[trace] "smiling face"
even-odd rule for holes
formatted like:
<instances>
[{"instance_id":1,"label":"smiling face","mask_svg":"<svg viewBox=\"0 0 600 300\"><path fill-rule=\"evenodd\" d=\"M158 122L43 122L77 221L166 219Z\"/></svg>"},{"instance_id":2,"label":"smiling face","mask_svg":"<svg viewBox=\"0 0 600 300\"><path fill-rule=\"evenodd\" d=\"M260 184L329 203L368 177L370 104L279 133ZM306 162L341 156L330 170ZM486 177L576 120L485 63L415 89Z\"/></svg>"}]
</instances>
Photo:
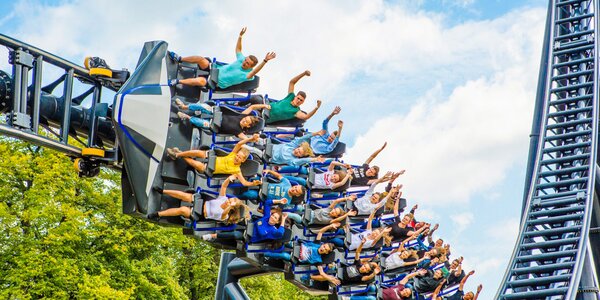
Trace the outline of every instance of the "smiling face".
<instances>
[{"instance_id":1,"label":"smiling face","mask_svg":"<svg viewBox=\"0 0 600 300\"><path fill-rule=\"evenodd\" d=\"M256 64L256 62L252 61L253 60L249 57L246 57L242 63L242 68L245 69L249 69L253 68Z\"/></svg>"},{"instance_id":2,"label":"smiling face","mask_svg":"<svg viewBox=\"0 0 600 300\"><path fill-rule=\"evenodd\" d=\"M380 197L381 196L377 193L373 194L370 198L370 202L374 204L375 204L379 203Z\"/></svg>"},{"instance_id":3,"label":"smiling face","mask_svg":"<svg viewBox=\"0 0 600 300\"><path fill-rule=\"evenodd\" d=\"M294 156L299 158L307 156L306 155L304 149L301 147L296 147L292 152L292 153Z\"/></svg>"},{"instance_id":4,"label":"smiling face","mask_svg":"<svg viewBox=\"0 0 600 300\"><path fill-rule=\"evenodd\" d=\"M335 174L332 174L331 178L330 178L333 183L336 183L340 181L341 180L339 174L333 173Z\"/></svg>"},{"instance_id":5,"label":"smiling face","mask_svg":"<svg viewBox=\"0 0 600 300\"><path fill-rule=\"evenodd\" d=\"M409 224L411 222L412 218L410 216L406 215L402 218L401 223L401 224L405 226Z\"/></svg>"},{"instance_id":6,"label":"smiling face","mask_svg":"<svg viewBox=\"0 0 600 300\"><path fill-rule=\"evenodd\" d=\"M402 260L405 260L409 258L410 256L410 252L406 250L405 250L401 252L399 256Z\"/></svg>"},{"instance_id":7,"label":"smiling face","mask_svg":"<svg viewBox=\"0 0 600 300\"><path fill-rule=\"evenodd\" d=\"M240 126L243 128L249 128L253 126L252 116L246 116L240 120Z\"/></svg>"},{"instance_id":8,"label":"smiling face","mask_svg":"<svg viewBox=\"0 0 600 300\"><path fill-rule=\"evenodd\" d=\"M412 294L412 290L409 288L405 288L398 294L404 298L406 298L411 297Z\"/></svg>"},{"instance_id":9,"label":"smiling face","mask_svg":"<svg viewBox=\"0 0 600 300\"><path fill-rule=\"evenodd\" d=\"M322 244L318 249L318 253L322 255L327 254L329 254L333 249L329 243L325 243L327 244Z\"/></svg>"},{"instance_id":10,"label":"smiling face","mask_svg":"<svg viewBox=\"0 0 600 300\"><path fill-rule=\"evenodd\" d=\"M292 105L296 107L298 107L302 105L304 103L305 99L306 98L299 94L297 94L291 102Z\"/></svg>"},{"instance_id":11,"label":"smiling face","mask_svg":"<svg viewBox=\"0 0 600 300\"><path fill-rule=\"evenodd\" d=\"M359 272L362 274L366 274L371 273L372 269L372 267L370 263L365 263L359 267Z\"/></svg>"},{"instance_id":12,"label":"smiling face","mask_svg":"<svg viewBox=\"0 0 600 300\"><path fill-rule=\"evenodd\" d=\"M303 194L303 190L301 186L299 185L294 185L296 186L292 186L288 191L290 195L294 197L298 197L302 195Z\"/></svg>"},{"instance_id":13,"label":"smiling face","mask_svg":"<svg viewBox=\"0 0 600 300\"><path fill-rule=\"evenodd\" d=\"M336 136L336 132L338 131L334 131L334 132L330 134L327 138L327 142L330 143L331 143L335 140Z\"/></svg>"},{"instance_id":14,"label":"smiling face","mask_svg":"<svg viewBox=\"0 0 600 300\"><path fill-rule=\"evenodd\" d=\"M332 209L329 213L329 216L333 218L336 218L342 215L343 213L343 211L340 207Z\"/></svg>"},{"instance_id":15,"label":"smiling face","mask_svg":"<svg viewBox=\"0 0 600 300\"><path fill-rule=\"evenodd\" d=\"M236 152L233 162L234 160L234 164L239 165L240 165L247 160L249 153L248 151L243 149L244 150L240 150L237 154Z\"/></svg>"},{"instance_id":16,"label":"smiling face","mask_svg":"<svg viewBox=\"0 0 600 300\"><path fill-rule=\"evenodd\" d=\"M473 292L470 292L466 293L463 297L464 300L472 300L474 299L474 295Z\"/></svg>"},{"instance_id":17,"label":"smiling face","mask_svg":"<svg viewBox=\"0 0 600 300\"><path fill-rule=\"evenodd\" d=\"M281 219L281 214L278 212L273 212L269 218L268 224L273 226L279 224Z\"/></svg>"},{"instance_id":18,"label":"smiling face","mask_svg":"<svg viewBox=\"0 0 600 300\"><path fill-rule=\"evenodd\" d=\"M433 277L433 278L437 280L437 279L441 279L443 276L443 272L439 269L435 271Z\"/></svg>"},{"instance_id":19,"label":"smiling face","mask_svg":"<svg viewBox=\"0 0 600 300\"><path fill-rule=\"evenodd\" d=\"M377 172L378 173L376 168L372 167L371 167L365 171L366 176L370 177L374 177L377 176Z\"/></svg>"}]
</instances>

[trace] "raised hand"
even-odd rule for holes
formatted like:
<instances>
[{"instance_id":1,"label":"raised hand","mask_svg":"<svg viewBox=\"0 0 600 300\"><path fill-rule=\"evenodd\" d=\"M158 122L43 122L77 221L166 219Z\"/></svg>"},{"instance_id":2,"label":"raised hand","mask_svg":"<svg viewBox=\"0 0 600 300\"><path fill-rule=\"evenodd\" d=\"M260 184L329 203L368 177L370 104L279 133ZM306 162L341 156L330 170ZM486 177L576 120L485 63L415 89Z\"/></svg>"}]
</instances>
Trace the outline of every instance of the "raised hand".
<instances>
[{"instance_id":1,"label":"raised hand","mask_svg":"<svg viewBox=\"0 0 600 300\"><path fill-rule=\"evenodd\" d=\"M304 73L305 76L311 76L311 72L309 70L305 70Z\"/></svg>"},{"instance_id":2,"label":"raised hand","mask_svg":"<svg viewBox=\"0 0 600 300\"><path fill-rule=\"evenodd\" d=\"M266 55L264 60L267 61L268 61L275 58L276 57L276 53L274 52L268 52Z\"/></svg>"},{"instance_id":3,"label":"raised hand","mask_svg":"<svg viewBox=\"0 0 600 300\"><path fill-rule=\"evenodd\" d=\"M418 204L415 204L412 208L411 210L415 210L418 209Z\"/></svg>"},{"instance_id":4,"label":"raised hand","mask_svg":"<svg viewBox=\"0 0 600 300\"><path fill-rule=\"evenodd\" d=\"M341 110L341 107L340 106L336 106L333 111L332 114L335 115L339 114Z\"/></svg>"},{"instance_id":5,"label":"raised hand","mask_svg":"<svg viewBox=\"0 0 600 300\"><path fill-rule=\"evenodd\" d=\"M337 124L339 128L342 128L344 123L343 122L342 120L339 120Z\"/></svg>"},{"instance_id":6,"label":"raised hand","mask_svg":"<svg viewBox=\"0 0 600 300\"><path fill-rule=\"evenodd\" d=\"M320 107L322 103L322 101L321 100L317 100L317 107Z\"/></svg>"},{"instance_id":7,"label":"raised hand","mask_svg":"<svg viewBox=\"0 0 600 300\"><path fill-rule=\"evenodd\" d=\"M244 35L247 29L247 27L243 27L240 32L239 35L241 37Z\"/></svg>"},{"instance_id":8,"label":"raised hand","mask_svg":"<svg viewBox=\"0 0 600 300\"><path fill-rule=\"evenodd\" d=\"M252 142L257 142L259 141L260 135L256 133L250 138L251 143Z\"/></svg>"},{"instance_id":9,"label":"raised hand","mask_svg":"<svg viewBox=\"0 0 600 300\"><path fill-rule=\"evenodd\" d=\"M357 199L357 195L355 194L353 194L349 196L348 199L352 201L355 201Z\"/></svg>"},{"instance_id":10,"label":"raised hand","mask_svg":"<svg viewBox=\"0 0 600 300\"><path fill-rule=\"evenodd\" d=\"M387 145L387 140L381 148L382 151Z\"/></svg>"},{"instance_id":11,"label":"raised hand","mask_svg":"<svg viewBox=\"0 0 600 300\"><path fill-rule=\"evenodd\" d=\"M323 136L326 132L326 130L324 129L322 129L314 133L315 136Z\"/></svg>"},{"instance_id":12,"label":"raised hand","mask_svg":"<svg viewBox=\"0 0 600 300\"><path fill-rule=\"evenodd\" d=\"M479 285L478 285L477 289L477 293L480 293L482 289L483 285L481 284Z\"/></svg>"},{"instance_id":13,"label":"raised hand","mask_svg":"<svg viewBox=\"0 0 600 300\"><path fill-rule=\"evenodd\" d=\"M475 274L475 270L473 270L469 272L468 275L470 276L474 274Z\"/></svg>"}]
</instances>

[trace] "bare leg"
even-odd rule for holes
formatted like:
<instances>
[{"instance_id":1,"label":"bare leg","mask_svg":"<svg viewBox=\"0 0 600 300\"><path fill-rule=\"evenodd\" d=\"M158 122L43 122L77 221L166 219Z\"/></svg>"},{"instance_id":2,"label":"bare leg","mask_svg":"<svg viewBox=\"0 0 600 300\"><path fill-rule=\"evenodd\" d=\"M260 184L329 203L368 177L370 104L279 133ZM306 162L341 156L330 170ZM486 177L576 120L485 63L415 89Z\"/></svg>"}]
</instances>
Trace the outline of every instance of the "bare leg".
<instances>
[{"instance_id":1,"label":"bare leg","mask_svg":"<svg viewBox=\"0 0 600 300\"><path fill-rule=\"evenodd\" d=\"M183 216L187 218L191 217L191 209L188 207L181 207L177 208L171 208L163 211L159 211L158 214L160 217L179 216Z\"/></svg>"},{"instance_id":2,"label":"bare leg","mask_svg":"<svg viewBox=\"0 0 600 300\"><path fill-rule=\"evenodd\" d=\"M206 164L200 162L188 157L184 157L184 159L186 162L187 163L198 171L200 172L204 172L206 168Z\"/></svg>"},{"instance_id":3,"label":"bare leg","mask_svg":"<svg viewBox=\"0 0 600 300\"><path fill-rule=\"evenodd\" d=\"M201 69L205 69L209 67L210 63L205 57L199 56L189 56L187 57L182 57L181 60L183 62L194 63L198 64L198 65Z\"/></svg>"},{"instance_id":4,"label":"bare leg","mask_svg":"<svg viewBox=\"0 0 600 300\"><path fill-rule=\"evenodd\" d=\"M200 87L206 86L207 82L205 78L203 77L195 77L197 78L192 78L182 79L178 81L180 84L194 86L202 86Z\"/></svg>"},{"instance_id":5,"label":"bare leg","mask_svg":"<svg viewBox=\"0 0 600 300\"><path fill-rule=\"evenodd\" d=\"M311 279L318 281L328 281L328 279L321 275L320 274L316 275L312 274L314 275L309 276L311 277Z\"/></svg>"},{"instance_id":6,"label":"bare leg","mask_svg":"<svg viewBox=\"0 0 600 300\"><path fill-rule=\"evenodd\" d=\"M198 158L207 158L207 151L203 150L190 150L186 151L178 152L176 155L177 158L183 157Z\"/></svg>"},{"instance_id":7,"label":"bare leg","mask_svg":"<svg viewBox=\"0 0 600 300\"><path fill-rule=\"evenodd\" d=\"M188 193L180 191L174 190L164 190L162 194L167 195L186 202L192 203L193 201L193 194Z\"/></svg>"}]
</instances>

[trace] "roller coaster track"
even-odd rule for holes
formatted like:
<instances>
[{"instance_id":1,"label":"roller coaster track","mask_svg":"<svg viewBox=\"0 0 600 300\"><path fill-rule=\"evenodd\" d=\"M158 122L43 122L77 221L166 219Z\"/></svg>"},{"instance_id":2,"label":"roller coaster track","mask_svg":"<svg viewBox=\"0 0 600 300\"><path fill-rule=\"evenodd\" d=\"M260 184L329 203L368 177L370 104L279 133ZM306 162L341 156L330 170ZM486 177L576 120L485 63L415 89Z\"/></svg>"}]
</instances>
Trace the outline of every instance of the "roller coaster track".
<instances>
[{"instance_id":1,"label":"roller coaster track","mask_svg":"<svg viewBox=\"0 0 600 300\"><path fill-rule=\"evenodd\" d=\"M596 184L597 165L598 109L597 77L598 21L595 14L598 10L598 1L588 0L550 0L548 14L545 43L542 58L530 154L530 166L526 183L524 208L517 242L499 290L495 299L598 299L598 280L596 272L597 244L597 217L595 212L598 208Z\"/></svg>"}]
</instances>

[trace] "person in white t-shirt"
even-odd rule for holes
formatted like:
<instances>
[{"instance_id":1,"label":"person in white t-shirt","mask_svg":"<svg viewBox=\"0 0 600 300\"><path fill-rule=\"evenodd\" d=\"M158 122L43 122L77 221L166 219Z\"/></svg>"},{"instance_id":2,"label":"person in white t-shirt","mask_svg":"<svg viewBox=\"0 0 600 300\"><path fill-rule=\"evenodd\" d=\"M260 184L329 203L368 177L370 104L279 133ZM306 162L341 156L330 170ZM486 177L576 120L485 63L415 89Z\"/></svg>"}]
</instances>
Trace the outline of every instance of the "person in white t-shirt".
<instances>
[{"instance_id":1,"label":"person in white t-shirt","mask_svg":"<svg viewBox=\"0 0 600 300\"><path fill-rule=\"evenodd\" d=\"M312 186L313 189L329 189L333 190L345 185L352 177L353 171L350 165L341 163L337 161L332 161L329 165L327 171L322 173L316 173L314 179L314 183ZM345 168L347 170L336 170L335 167L337 166Z\"/></svg>"}]
</instances>

